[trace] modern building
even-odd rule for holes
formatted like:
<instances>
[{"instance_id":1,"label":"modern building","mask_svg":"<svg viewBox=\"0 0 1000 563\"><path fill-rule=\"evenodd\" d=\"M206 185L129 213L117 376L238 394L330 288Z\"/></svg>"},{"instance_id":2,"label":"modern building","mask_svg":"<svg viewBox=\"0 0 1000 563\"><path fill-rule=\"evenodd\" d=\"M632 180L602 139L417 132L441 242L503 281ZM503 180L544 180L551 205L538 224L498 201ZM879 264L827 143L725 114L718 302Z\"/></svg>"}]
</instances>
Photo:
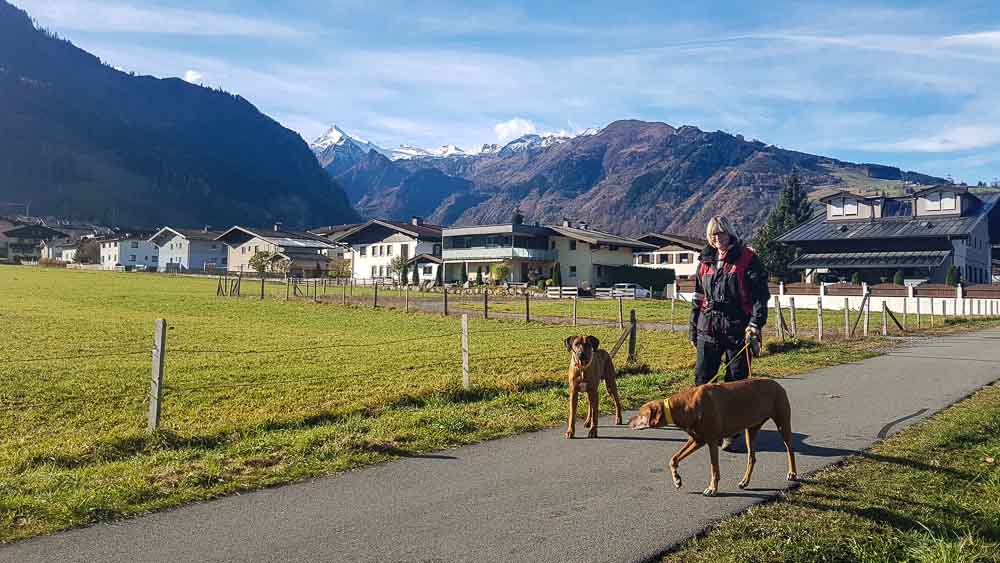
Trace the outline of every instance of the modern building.
<instances>
[{"instance_id":1,"label":"modern building","mask_svg":"<svg viewBox=\"0 0 1000 563\"><path fill-rule=\"evenodd\" d=\"M386 279L399 277L393 275L392 263L395 258L401 257L407 261L418 255L441 256L441 227L425 223L421 217L413 217L409 223L375 219L340 232L331 239L334 243L345 245L350 248L350 257L353 277L357 279Z\"/></svg>"},{"instance_id":2,"label":"modern building","mask_svg":"<svg viewBox=\"0 0 1000 563\"><path fill-rule=\"evenodd\" d=\"M3 220L0 224L0 262L12 263L35 262L41 258L41 244L56 240L64 240L68 236L64 233L42 225L26 224Z\"/></svg>"},{"instance_id":3,"label":"modern building","mask_svg":"<svg viewBox=\"0 0 1000 563\"><path fill-rule=\"evenodd\" d=\"M136 270L157 270L159 262L158 254L159 248L149 240L150 233L125 233L117 236L99 241L101 264L103 270L114 270L123 268L127 271Z\"/></svg>"},{"instance_id":4,"label":"modern building","mask_svg":"<svg viewBox=\"0 0 1000 563\"><path fill-rule=\"evenodd\" d=\"M563 285L589 289L610 281L612 269L633 264L633 251L655 249L654 245L588 228L587 223L580 223L574 228L567 219L559 225L526 225L520 213L515 213L510 224L445 228L442 233L443 243L444 281L457 282L464 278L475 281L479 271L483 272L484 278L491 279L495 264L504 263L509 271L506 281L513 283L534 283L539 280L553 277L553 269L558 264Z\"/></svg>"},{"instance_id":5,"label":"modern building","mask_svg":"<svg viewBox=\"0 0 1000 563\"><path fill-rule=\"evenodd\" d=\"M221 235L221 231L214 231L206 227L202 229L185 229L170 227L163 227L148 240L159 248L159 271L178 273L194 271L198 272L228 269L228 246L216 239Z\"/></svg>"},{"instance_id":6,"label":"modern building","mask_svg":"<svg viewBox=\"0 0 1000 563\"><path fill-rule=\"evenodd\" d=\"M705 240L696 238L664 233L649 233L637 238L637 240L655 245L656 249L649 251L638 251L634 253L634 266L658 269L672 269L678 279L690 278L696 275L699 255L707 244Z\"/></svg>"},{"instance_id":7,"label":"modern building","mask_svg":"<svg viewBox=\"0 0 1000 563\"><path fill-rule=\"evenodd\" d=\"M278 223L270 230L234 226L218 236L216 240L226 244L228 253L227 266L229 271L238 272L256 272L249 262L259 252L268 253L271 264L268 269L302 276L310 276L324 274L329 270L330 258L326 255L337 247L325 238L306 232L286 230Z\"/></svg>"},{"instance_id":8,"label":"modern building","mask_svg":"<svg viewBox=\"0 0 1000 563\"><path fill-rule=\"evenodd\" d=\"M956 266L965 284L991 283L992 236L1000 226L995 208L1000 194L974 194L966 186L943 184L898 197L869 196L848 192L839 192L822 198L825 209L809 221L778 238L780 242L798 248L801 254L789 267L804 271L806 278L850 278L857 271L865 281L874 282L891 278L900 270L905 280L943 282L951 266Z\"/></svg>"}]
</instances>

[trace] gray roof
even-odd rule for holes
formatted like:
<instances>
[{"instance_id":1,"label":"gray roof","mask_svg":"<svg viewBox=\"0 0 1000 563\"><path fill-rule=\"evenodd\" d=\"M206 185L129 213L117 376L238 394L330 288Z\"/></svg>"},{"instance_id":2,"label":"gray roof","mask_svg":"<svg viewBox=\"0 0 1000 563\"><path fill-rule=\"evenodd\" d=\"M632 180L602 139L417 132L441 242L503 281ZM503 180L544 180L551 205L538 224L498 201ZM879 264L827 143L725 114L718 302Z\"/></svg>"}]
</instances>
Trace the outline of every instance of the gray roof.
<instances>
[{"instance_id":1,"label":"gray roof","mask_svg":"<svg viewBox=\"0 0 1000 563\"><path fill-rule=\"evenodd\" d=\"M372 226L380 226L403 233L419 240L427 240L440 241L442 234L442 226L425 223L415 225L411 223L378 219L372 219L367 222L348 229L336 232L329 236L330 240L338 242L348 242L352 236L367 229Z\"/></svg>"},{"instance_id":2,"label":"gray roof","mask_svg":"<svg viewBox=\"0 0 1000 563\"><path fill-rule=\"evenodd\" d=\"M294 248L331 249L336 247L327 239L310 233L304 232L280 230L254 229L238 226L233 226L215 239L231 244L230 239L233 233L241 232L251 237L257 237L277 246L281 247L287 251Z\"/></svg>"},{"instance_id":3,"label":"gray roof","mask_svg":"<svg viewBox=\"0 0 1000 563\"><path fill-rule=\"evenodd\" d=\"M634 239L602 232L590 229L582 229L557 225L546 225L545 227L555 232L556 234L596 245L613 245L630 247L636 249L645 249L652 250L657 248L657 246Z\"/></svg>"},{"instance_id":4,"label":"gray roof","mask_svg":"<svg viewBox=\"0 0 1000 563\"><path fill-rule=\"evenodd\" d=\"M824 212L778 238L779 242L792 244L802 242L834 240L848 240L906 238L959 238L968 236L980 222L988 215L1000 197L1000 194L988 194L981 197L982 204L965 216L935 217L930 216L912 217L895 217L867 220L847 220L829 221Z\"/></svg>"},{"instance_id":5,"label":"gray roof","mask_svg":"<svg viewBox=\"0 0 1000 563\"><path fill-rule=\"evenodd\" d=\"M803 254L788 266L793 269L834 268L850 268L854 269L871 268L904 268L921 267L934 268L940 265L950 254L951 250L935 250L929 251L860 252L820 253Z\"/></svg>"}]
</instances>

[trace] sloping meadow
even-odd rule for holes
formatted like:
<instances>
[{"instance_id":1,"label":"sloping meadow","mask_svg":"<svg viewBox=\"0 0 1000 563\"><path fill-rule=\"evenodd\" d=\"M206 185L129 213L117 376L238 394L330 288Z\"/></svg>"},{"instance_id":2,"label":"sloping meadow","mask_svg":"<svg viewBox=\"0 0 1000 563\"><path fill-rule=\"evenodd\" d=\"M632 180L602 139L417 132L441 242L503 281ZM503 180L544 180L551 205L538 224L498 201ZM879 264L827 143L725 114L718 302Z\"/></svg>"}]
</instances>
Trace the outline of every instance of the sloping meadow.
<instances>
[{"instance_id":1,"label":"sloping meadow","mask_svg":"<svg viewBox=\"0 0 1000 563\"><path fill-rule=\"evenodd\" d=\"M577 333L594 334L609 349L621 333L616 327L571 327L469 319L471 389L462 388L460 317L283 300L284 291L268 290L267 299L216 297L216 280L134 273L88 272L0 266L0 442L0 541L9 541L92 522L139 514L196 500L288 482L414 454L443 449L560 424L566 413L564 338ZM642 330L638 337L638 364L625 370L619 385L627 408L689 384L694 357L685 335ZM871 356L875 341L866 344L806 346L759 359L754 375L778 376ZM167 319L166 358L160 430L146 433L154 319ZM624 366L625 348L615 358L620 371ZM602 393L602 411L611 405Z\"/></svg>"}]
</instances>

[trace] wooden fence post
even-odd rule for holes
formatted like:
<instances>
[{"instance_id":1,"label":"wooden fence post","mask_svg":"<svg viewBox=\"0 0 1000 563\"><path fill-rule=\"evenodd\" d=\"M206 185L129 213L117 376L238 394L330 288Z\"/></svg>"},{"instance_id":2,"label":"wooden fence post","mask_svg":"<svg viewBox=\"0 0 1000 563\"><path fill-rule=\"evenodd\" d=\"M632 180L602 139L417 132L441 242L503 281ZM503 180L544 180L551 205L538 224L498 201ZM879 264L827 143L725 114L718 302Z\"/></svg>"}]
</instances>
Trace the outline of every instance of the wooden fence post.
<instances>
[{"instance_id":1,"label":"wooden fence post","mask_svg":"<svg viewBox=\"0 0 1000 563\"><path fill-rule=\"evenodd\" d=\"M671 296L670 323L670 332L675 332L675 327L674 325L675 321L675 312L676 296Z\"/></svg>"},{"instance_id":2,"label":"wooden fence post","mask_svg":"<svg viewBox=\"0 0 1000 563\"><path fill-rule=\"evenodd\" d=\"M376 281L374 285L373 305L373 309L378 307L378 293L379 283Z\"/></svg>"},{"instance_id":3,"label":"wooden fence post","mask_svg":"<svg viewBox=\"0 0 1000 563\"><path fill-rule=\"evenodd\" d=\"M530 322L530 293L526 291L524 295L525 301L525 305L524 309L525 313L525 322Z\"/></svg>"},{"instance_id":4,"label":"wooden fence post","mask_svg":"<svg viewBox=\"0 0 1000 563\"><path fill-rule=\"evenodd\" d=\"M463 312L461 322L462 333L461 342L462 361L463 383L463 389L469 390L471 385L469 371L469 350L468 327L468 314L464 313Z\"/></svg>"},{"instance_id":5,"label":"wooden fence post","mask_svg":"<svg viewBox=\"0 0 1000 563\"><path fill-rule=\"evenodd\" d=\"M917 330L921 329L921 317L920 298L916 296L916 303L915 301L916 310L916 314Z\"/></svg>"},{"instance_id":6,"label":"wooden fence post","mask_svg":"<svg viewBox=\"0 0 1000 563\"><path fill-rule=\"evenodd\" d=\"M885 299L883 299L882 304L881 332L881 336L888 336L888 328L887 319L888 321L887 305Z\"/></svg>"},{"instance_id":7,"label":"wooden fence post","mask_svg":"<svg viewBox=\"0 0 1000 563\"><path fill-rule=\"evenodd\" d=\"M850 317L849 298L845 296L844 301L844 339L850 339Z\"/></svg>"},{"instance_id":8,"label":"wooden fence post","mask_svg":"<svg viewBox=\"0 0 1000 563\"><path fill-rule=\"evenodd\" d=\"M817 297L817 342L823 342L823 316L822 297Z\"/></svg>"},{"instance_id":9,"label":"wooden fence post","mask_svg":"<svg viewBox=\"0 0 1000 563\"><path fill-rule=\"evenodd\" d=\"M162 388L164 371L166 326L166 320L157 318L154 323L154 346L152 352L152 365L151 370L149 406L147 432L152 433L158 429L160 417L160 408L162 397Z\"/></svg>"},{"instance_id":10,"label":"wooden fence post","mask_svg":"<svg viewBox=\"0 0 1000 563\"><path fill-rule=\"evenodd\" d=\"M789 300L790 304L791 324L791 329L793 337L797 337L797 319L796 312L795 301L794 297L790 297Z\"/></svg>"},{"instance_id":11,"label":"wooden fence post","mask_svg":"<svg viewBox=\"0 0 1000 563\"><path fill-rule=\"evenodd\" d=\"M636 353L637 322L636 317L636 313L633 308L630 312L630 326L628 356L627 363L631 363L633 364L637 362Z\"/></svg>"},{"instance_id":12,"label":"wooden fence post","mask_svg":"<svg viewBox=\"0 0 1000 563\"><path fill-rule=\"evenodd\" d=\"M291 282L290 278L286 275L286 302L289 298L289 293Z\"/></svg>"},{"instance_id":13,"label":"wooden fence post","mask_svg":"<svg viewBox=\"0 0 1000 563\"><path fill-rule=\"evenodd\" d=\"M443 313L446 317L448 314L448 294L447 287L443 287Z\"/></svg>"},{"instance_id":14,"label":"wooden fence post","mask_svg":"<svg viewBox=\"0 0 1000 563\"><path fill-rule=\"evenodd\" d=\"M870 316L870 293L865 300L865 305L863 313L864 318L863 335L864 338L867 338L869 334Z\"/></svg>"},{"instance_id":15,"label":"wooden fence post","mask_svg":"<svg viewBox=\"0 0 1000 563\"><path fill-rule=\"evenodd\" d=\"M905 331L908 327L908 298L904 296L903 305L903 325Z\"/></svg>"},{"instance_id":16,"label":"wooden fence post","mask_svg":"<svg viewBox=\"0 0 1000 563\"><path fill-rule=\"evenodd\" d=\"M488 320L488 307L489 309L488 297L489 293L488 290L484 289L483 294L483 318Z\"/></svg>"},{"instance_id":17,"label":"wooden fence post","mask_svg":"<svg viewBox=\"0 0 1000 563\"><path fill-rule=\"evenodd\" d=\"M403 290L404 304L404 312L408 314L409 306L409 298L410 286L406 285Z\"/></svg>"},{"instance_id":18,"label":"wooden fence post","mask_svg":"<svg viewBox=\"0 0 1000 563\"><path fill-rule=\"evenodd\" d=\"M775 298L776 323L777 331L780 338L784 341L785 339L785 330L784 323L780 301L779 297Z\"/></svg>"},{"instance_id":19,"label":"wooden fence post","mask_svg":"<svg viewBox=\"0 0 1000 563\"><path fill-rule=\"evenodd\" d=\"M572 326L577 326L577 311L578 297L573 297L572 306Z\"/></svg>"},{"instance_id":20,"label":"wooden fence post","mask_svg":"<svg viewBox=\"0 0 1000 563\"><path fill-rule=\"evenodd\" d=\"M619 329L623 329L624 327L623 301L623 297L619 295L618 300L618 313Z\"/></svg>"},{"instance_id":21,"label":"wooden fence post","mask_svg":"<svg viewBox=\"0 0 1000 563\"><path fill-rule=\"evenodd\" d=\"M265 294L265 284L264 286L265 280L263 276L261 278L260 296L260 300L264 300Z\"/></svg>"}]
</instances>

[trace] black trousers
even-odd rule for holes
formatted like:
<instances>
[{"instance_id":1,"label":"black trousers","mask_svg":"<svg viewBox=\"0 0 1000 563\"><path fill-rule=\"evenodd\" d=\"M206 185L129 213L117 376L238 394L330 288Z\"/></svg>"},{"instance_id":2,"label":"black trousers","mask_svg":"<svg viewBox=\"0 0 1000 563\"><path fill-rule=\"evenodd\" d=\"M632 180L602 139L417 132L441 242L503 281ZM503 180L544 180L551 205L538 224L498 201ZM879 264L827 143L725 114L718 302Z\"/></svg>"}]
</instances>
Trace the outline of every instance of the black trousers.
<instances>
[{"instance_id":1,"label":"black trousers","mask_svg":"<svg viewBox=\"0 0 1000 563\"><path fill-rule=\"evenodd\" d=\"M699 339L697 343L697 356L695 370L695 385L701 385L707 383L718 373L720 366L734 358L738 352L740 357L732 361L729 365L724 376L724 381L733 381L745 379L749 376L749 369L746 351L741 351L746 341L742 339L735 343L723 345Z\"/></svg>"}]
</instances>

